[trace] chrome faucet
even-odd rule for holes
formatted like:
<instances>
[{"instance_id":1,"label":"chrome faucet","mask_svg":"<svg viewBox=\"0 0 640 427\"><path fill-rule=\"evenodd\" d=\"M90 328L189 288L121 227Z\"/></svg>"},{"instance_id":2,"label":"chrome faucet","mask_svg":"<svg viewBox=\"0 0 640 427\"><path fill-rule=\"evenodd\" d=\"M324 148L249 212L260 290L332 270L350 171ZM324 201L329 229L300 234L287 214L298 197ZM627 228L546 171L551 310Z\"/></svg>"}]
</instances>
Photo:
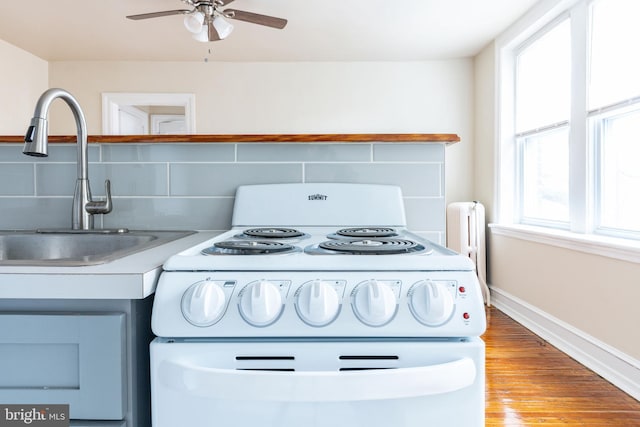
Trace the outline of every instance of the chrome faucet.
<instances>
[{"instance_id":1,"label":"chrome faucet","mask_svg":"<svg viewBox=\"0 0 640 427\"><path fill-rule=\"evenodd\" d=\"M39 157L48 157L48 127L47 116L51 104L55 99L60 98L65 101L72 111L77 127L77 177L72 208L72 230L92 230L94 225L94 214L108 214L112 209L112 203L109 179L105 181L106 201L92 201L88 176L87 131L85 117L77 100L65 89L53 88L44 92L40 97L37 102L32 120L25 136L24 154Z\"/></svg>"}]
</instances>

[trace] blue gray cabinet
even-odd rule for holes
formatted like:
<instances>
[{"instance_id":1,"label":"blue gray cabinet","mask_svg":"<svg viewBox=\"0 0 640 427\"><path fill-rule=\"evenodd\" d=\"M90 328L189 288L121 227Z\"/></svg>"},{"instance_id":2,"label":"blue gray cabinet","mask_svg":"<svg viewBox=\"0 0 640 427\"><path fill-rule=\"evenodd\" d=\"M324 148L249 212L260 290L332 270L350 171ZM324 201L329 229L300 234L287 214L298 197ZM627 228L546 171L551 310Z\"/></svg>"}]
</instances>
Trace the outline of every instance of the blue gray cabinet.
<instances>
[{"instance_id":1,"label":"blue gray cabinet","mask_svg":"<svg viewBox=\"0 0 640 427\"><path fill-rule=\"evenodd\" d=\"M150 397L148 367L148 344L152 337L150 327L151 297L141 300L0 300L0 403L47 404L64 403L70 405L71 426L78 427L144 427L150 425Z\"/></svg>"}]
</instances>

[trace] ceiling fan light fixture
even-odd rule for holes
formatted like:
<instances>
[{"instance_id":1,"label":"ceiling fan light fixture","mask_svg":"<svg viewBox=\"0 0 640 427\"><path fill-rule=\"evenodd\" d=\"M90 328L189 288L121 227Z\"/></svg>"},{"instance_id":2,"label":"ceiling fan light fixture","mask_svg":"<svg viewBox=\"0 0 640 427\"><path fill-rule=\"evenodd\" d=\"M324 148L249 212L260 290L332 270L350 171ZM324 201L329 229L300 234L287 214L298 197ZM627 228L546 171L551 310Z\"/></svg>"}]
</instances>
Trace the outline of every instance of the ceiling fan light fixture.
<instances>
[{"instance_id":1,"label":"ceiling fan light fixture","mask_svg":"<svg viewBox=\"0 0 640 427\"><path fill-rule=\"evenodd\" d=\"M205 17L203 13L199 11L195 11L194 13L188 14L184 17L184 24L186 29L193 34L197 34L201 32L205 28L203 25Z\"/></svg>"},{"instance_id":2,"label":"ceiling fan light fixture","mask_svg":"<svg viewBox=\"0 0 640 427\"><path fill-rule=\"evenodd\" d=\"M287 23L286 19L233 9L220 9L235 0L180 0L193 8L191 9L179 9L160 11L126 16L127 19L140 20L176 15L182 15L185 28L190 32L195 40L202 42L208 42L221 40L227 38L235 27L224 18L232 19L283 30Z\"/></svg>"},{"instance_id":3,"label":"ceiling fan light fixture","mask_svg":"<svg viewBox=\"0 0 640 427\"><path fill-rule=\"evenodd\" d=\"M209 38L209 29L207 24L205 24L201 26L201 30L197 33L195 33L191 36L197 41L202 42L206 42L210 41Z\"/></svg>"},{"instance_id":4,"label":"ceiling fan light fixture","mask_svg":"<svg viewBox=\"0 0 640 427\"><path fill-rule=\"evenodd\" d=\"M234 28L232 24L225 20L220 16L216 16L213 20L213 26L218 34L220 39L224 39L231 34Z\"/></svg>"}]
</instances>

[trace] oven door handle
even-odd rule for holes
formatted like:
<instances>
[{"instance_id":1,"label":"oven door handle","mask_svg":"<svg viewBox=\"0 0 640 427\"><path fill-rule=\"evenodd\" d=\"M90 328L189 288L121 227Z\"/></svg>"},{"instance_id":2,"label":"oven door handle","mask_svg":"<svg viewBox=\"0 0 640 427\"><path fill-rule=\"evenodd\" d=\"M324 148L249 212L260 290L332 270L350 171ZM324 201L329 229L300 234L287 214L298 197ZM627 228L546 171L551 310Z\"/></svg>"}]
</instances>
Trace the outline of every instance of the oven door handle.
<instances>
[{"instance_id":1,"label":"oven door handle","mask_svg":"<svg viewBox=\"0 0 640 427\"><path fill-rule=\"evenodd\" d=\"M158 378L163 385L180 392L215 399L291 402L341 402L408 398L433 395L456 391L471 386L476 380L477 370L473 359L466 357L454 361L430 366L403 368L354 371L298 371L294 372L235 370L197 366L191 363L183 361L163 360L158 367Z\"/></svg>"}]
</instances>

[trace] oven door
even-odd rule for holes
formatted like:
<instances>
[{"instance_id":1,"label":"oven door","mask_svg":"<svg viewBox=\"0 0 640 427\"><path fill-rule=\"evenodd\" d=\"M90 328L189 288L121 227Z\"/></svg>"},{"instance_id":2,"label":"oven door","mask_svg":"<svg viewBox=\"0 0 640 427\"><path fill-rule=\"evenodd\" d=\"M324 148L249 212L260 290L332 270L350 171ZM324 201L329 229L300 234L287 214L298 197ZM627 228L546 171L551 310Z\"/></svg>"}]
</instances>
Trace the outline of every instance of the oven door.
<instances>
[{"instance_id":1,"label":"oven door","mask_svg":"<svg viewBox=\"0 0 640 427\"><path fill-rule=\"evenodd\" d=\"M306 426L329 427L371 427L484 426L484 343L480 338L457 339L350 341L263 340L259 341L225 340L185 340L157 338L151 345L152 417L153 427L174 427L180 425L195 427L295 427Z\"/></svg>"}]
</instances>

